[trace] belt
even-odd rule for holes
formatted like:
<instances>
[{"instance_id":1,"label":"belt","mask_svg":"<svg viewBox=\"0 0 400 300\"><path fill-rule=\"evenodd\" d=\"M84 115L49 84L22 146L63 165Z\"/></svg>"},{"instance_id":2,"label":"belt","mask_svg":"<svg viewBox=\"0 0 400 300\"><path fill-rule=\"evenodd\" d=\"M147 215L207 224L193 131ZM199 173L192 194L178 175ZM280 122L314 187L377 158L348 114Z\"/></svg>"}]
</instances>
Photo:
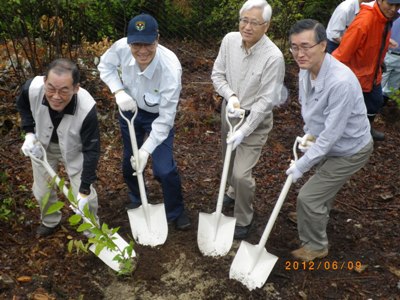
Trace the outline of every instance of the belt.
<instances>
[{"instance_id":1,"label":"belt","mask_svg":"<svg viewBox=\"0 0 400 300\"><path fill-rule=\"evenodd\" d=\"M389 53L397 56L400 56L400 52L396 52L389 50Z\"/></svg>"},{"instance_id":2,"label":"belt","mask_svg":"<svg viewBox=\"0 0 400 300\"><path fill-rule=\"evenodd\" d=\"M250 114L250 110L245 110L245 117L246 117ZM227 105L228 100L227 100L224 98L226 105Z\"/></svg>"}]
</instances>

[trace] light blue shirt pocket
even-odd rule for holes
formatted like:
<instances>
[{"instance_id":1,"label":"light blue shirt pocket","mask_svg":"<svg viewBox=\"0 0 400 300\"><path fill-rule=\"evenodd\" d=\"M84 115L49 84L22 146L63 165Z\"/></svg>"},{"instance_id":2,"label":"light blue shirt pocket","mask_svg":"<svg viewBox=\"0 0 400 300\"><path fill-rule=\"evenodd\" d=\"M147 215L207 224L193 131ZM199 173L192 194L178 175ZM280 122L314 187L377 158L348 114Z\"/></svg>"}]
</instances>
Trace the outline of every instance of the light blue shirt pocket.
<instances>
[{"instance_id":1,"label":"light blue shirt pocket","mask_svg":"<svg viewBox=\"0 0 400 300\"><path fill-rule=\"evenodd\" d=\"M154 107L160 104L160 100L161 98L159 94L145 93L144 94L143 99L145 106L150 107L148 108Z\"/></svg>"}]
</instances>

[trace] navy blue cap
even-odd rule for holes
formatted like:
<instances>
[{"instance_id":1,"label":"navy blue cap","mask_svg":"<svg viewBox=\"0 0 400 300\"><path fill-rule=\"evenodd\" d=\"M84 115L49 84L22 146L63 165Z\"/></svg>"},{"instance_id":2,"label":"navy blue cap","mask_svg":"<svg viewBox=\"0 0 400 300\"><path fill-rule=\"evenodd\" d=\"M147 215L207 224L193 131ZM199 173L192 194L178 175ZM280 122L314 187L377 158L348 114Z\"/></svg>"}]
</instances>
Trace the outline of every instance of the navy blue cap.
<instances>
[{"instance_id":1,"label":"navy blue cap","mask_svg":"<svg viewBox=\"0 0 400 300\"><path fill-rule=\"evenodd\" d=\"M127 36L127 44L137 43L152 44L157 39L158 35L158 24L156 20L150 15L146 14L141 14L131 19L128 25Z\"/></svg>"},{"instance_id":2,"label":"navy blue cap","mask_svg":"<svg viewBox=\"0 0 400 300\"><path fill-rule=\"evenodd\" d=\"M388 0L386 1L390 4L400 4L400 0Z\"/></svg>"}]
</instances>

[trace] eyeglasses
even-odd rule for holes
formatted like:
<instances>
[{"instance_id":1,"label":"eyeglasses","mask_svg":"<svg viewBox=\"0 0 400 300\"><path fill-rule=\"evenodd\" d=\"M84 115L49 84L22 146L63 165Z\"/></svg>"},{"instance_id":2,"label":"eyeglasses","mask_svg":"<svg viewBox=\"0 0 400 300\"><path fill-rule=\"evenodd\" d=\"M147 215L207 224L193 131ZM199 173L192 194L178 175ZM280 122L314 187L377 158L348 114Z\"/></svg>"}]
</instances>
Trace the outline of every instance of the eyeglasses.
<instances>
[{"instance_id":1,"label":"eyeglasses","mask_svg":"<svg viewBox=\"0 0 400 300\"><path fill-rule=\"evenodd\" d=\"M157 42L153 42L152 44L138 43L134 43L130 44L130 47L135 50L140 50L142 47L146 49L146 50L150 50L154 48L155 47Z\"/></svg>"},{"instance_id":2,"label":"eyeglasses","mask_svg":"<svg viewBox=\"0 0 400 300\"><path fill-rule=\"evenodd\" d=\"M50 96L54 96L52 95L58 94L59 96L64 98L67 97L73 93L73 90L69 88L65 88L67 87L58 90L51 86L45 85L45 92Z\"/></svg>"},{"instance_id":3,"label":"eyeglasses","mask_svg":"<svg viewBox=\"0 0 400 300\"><path fill-rule=\"evenodd\" d=\"M239 21L242 25L247 26L249 23L251 27L257 27L262 25L266 23L267 23L267 21L260 23L256 21L251 21L245 18L240 18Z\"/></svg>"},{"instance_id":4,"label":"eyeglasses","mask_svg":"<svg viewBox=\"0 0 400 300\"><path fill-rule=\"evenodd\" d=\"M292 54L298 54L300 50L304 53L308 53L309 50L319 44L321 43L319 42L311 46L306 45L302 46L291 46L291 48L289 49Z\"/></svg>"}]
</instances>

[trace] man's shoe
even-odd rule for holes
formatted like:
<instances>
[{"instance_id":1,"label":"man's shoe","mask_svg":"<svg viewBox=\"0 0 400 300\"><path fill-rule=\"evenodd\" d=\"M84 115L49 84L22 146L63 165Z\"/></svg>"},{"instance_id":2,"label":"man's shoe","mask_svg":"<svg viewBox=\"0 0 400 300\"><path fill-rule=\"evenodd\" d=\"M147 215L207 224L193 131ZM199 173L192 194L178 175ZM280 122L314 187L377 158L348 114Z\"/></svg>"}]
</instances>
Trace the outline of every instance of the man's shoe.
<instances>
[{"instance_id":1,"label":"man's shoe","mask_svg":"<svg viewBox=\"0 0 400 300\"><path fill-rule=\"evenodd\" d=\"M174 221L176 229L179 230L185 230L189 229L189 228L191 224L189 219L185 211L185 209L178 218Z\"/></svg>"},{"instance_id":2,"label":"man's shoe","mask_svg":"<svg viewBox=\"0 0 400 300\"><path fill-rule=\"evenodd\" d=\"M371 136L372 136L374 141L384 141L385 137L384 133L376 130L375 129L371 127Z\"/></svg>"},{"instance_id":3,"label":"man's shoe","mask_svg":"<svg viewBox=\"0 0 400 300\"><path fill-rule=\"evenodd\" d=\"M305 262L311 261L317 258L321 259L322 258L326 257L328 254L328 249L314 250L309 249L304 246L300 248L291 252L293 256L297 259L301 260Z\"/></svg>"},{"instance_id":4,"label":"man's shoe","mask_svg":"<svg viewBox=\"0 0 400 300\"><path fill-rule=\"evenodd\" d=\"M249 234L251 228L253 224L253 219L250 224L246 226L242 226L238 225L235 226L234 235L234 239L238 240L242 240L247 238Z\"/></svg>"},{"instance_id":5,"label":"man's shoe","mask_svg":"<svg viewBox=\"0 0 400 300\"><path fill-rule=\"evenodd\" d=\"M297 212L289 212L288 215L288 219L294 223L297 224Z\"/></svg>"},{"instance_id":6,"label":"man's shoe","mask_svg":"<svg viewBox=\"0 0 400 300\"><path fill-rule=\"evenodd\" d=\"M42 224L37 228L36 232L36 236L37 238L46 237L52 234L59 229L59 225L54 226L56 227L48 227L43 224Z\"/></svg>"},{"instance_id":7,"label":"man's shoe","mask_svg":"<svg viewBox=\"0 0 400 300\"><path fill-rule=\"evenodd\" d=\"M124 207L126 208L124 209L128 210L137 208L141 206L141 203L134 203L132 202L130 203Z\"/></svg>"},{"instance_id":8,"label":"man's shoe","mask_svg":"<svg viewBox=\"0 0 400 300\"><path fill-rule=\"evenodd\" d=\"M223 206L229 206L234 205L235 201L234 199L230 197L226 194L224 194L223 201Z\"/></svg>"}]
</instances>

